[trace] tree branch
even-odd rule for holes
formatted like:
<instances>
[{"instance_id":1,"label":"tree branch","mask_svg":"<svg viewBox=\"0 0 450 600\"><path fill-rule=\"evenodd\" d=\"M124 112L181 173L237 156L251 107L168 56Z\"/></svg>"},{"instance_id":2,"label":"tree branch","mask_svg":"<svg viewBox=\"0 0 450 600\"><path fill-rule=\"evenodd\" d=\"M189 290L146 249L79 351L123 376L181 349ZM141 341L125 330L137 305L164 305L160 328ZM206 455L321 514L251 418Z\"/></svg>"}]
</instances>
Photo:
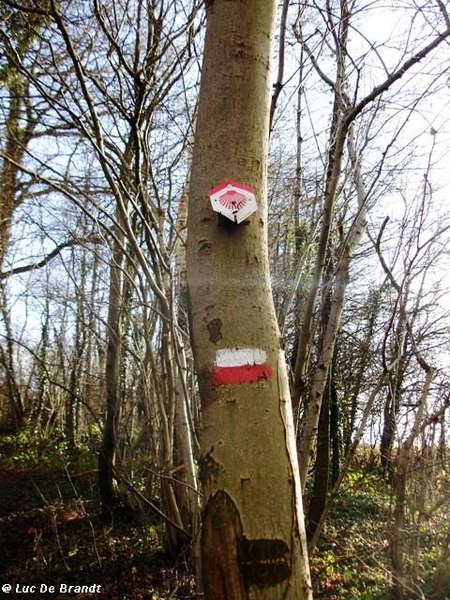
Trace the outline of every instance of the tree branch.
<instances>
[{"instance_id":1,"label":"tree branch","mask_svg":"<svg viewBox=\"0 0 450 600\"><path fill-rule=\"evenodd\" d=\"M405 73L427 56L443 42L446 38L450 37L450 28L448 28L440 34L429 44L416 54L404 62L402 66L389 76L384 82L377 86L365 97L350 110L345 114L343 121L344 130L349 126L364 109L365 107L390 88L393 84L401 79Z\"/></svg>"},{"instance_id":2,"label":"tree branch","mask_svg":"<svg viewBox=\"0 0 450 600\"><path fill-rule=\"evenodd\" d=\"M48 254L38 262L18 267L13 268L7 271L0 271L0 280L4 280L14 275L32 271L39 269L47 265L56 257L61 254L62 250L66 248L84 244L84 243L88 242L97 244L103 241L97 236L91 236L86 238L68 240L59 244Z\"/></svg>"},{"instance_id":3,"label":"tree branch","mask_svg":"<svg viewBox=\"0 0 450 600\"><path fill-rule=\"evenodd\" d=\"M278 62L277 80L274 85L274 91L271 99L270 112L270 130L272 130L274 114L279 96L283 87L283 82L285 58L285 50L286 26L288 10L290 4L289 0L284 0L282 10L280 28Z\"/></svg>"}]
</instances>

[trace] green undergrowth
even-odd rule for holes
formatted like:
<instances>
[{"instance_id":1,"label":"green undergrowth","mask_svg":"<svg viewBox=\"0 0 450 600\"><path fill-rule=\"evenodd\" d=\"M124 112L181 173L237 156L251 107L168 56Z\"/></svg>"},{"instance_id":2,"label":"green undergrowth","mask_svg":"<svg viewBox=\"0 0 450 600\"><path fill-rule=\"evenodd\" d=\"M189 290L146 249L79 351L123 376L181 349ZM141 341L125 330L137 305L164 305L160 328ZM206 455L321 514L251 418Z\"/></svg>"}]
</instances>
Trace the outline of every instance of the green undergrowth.
<instances>
[{"instance_id":1,"label":"green undergrowth","mask_svg":"<svg viewBox=\"0 0 450 600\"><path fill-rule=\"evenodd\" d=\"M385 600L391 598L392 578L391 554L393 537L393 498L391 485L377 472L366 473L361 470L349 472L331 509L327 523L311 561L311 567L315 600ZM450 528L450 516L444 505L439 509L435 509L439 502L433 497L428 505L433 507L429 514L419 512L413 505L414 496L408 495L407 500L406 520L404 532L404 557L405 579L404 600L448 600L450 596L450 562L448 557L443 561ZM416 574L414 579L413 557L414 545L420 543ZM436 579L437 569L442 583L437 594Z\"/></svg>"},{"instance_id":2,"label":"green undergrowth","mask_svg":"<svg viewBox=\"0 0 450 600\"><path fill-rule=\"evenodd\" d=\"M12 467L18 470L24 469L29 470L34 468L57 469L65 468L69 465L76 470L88 470L96 467L96 450L99 440L99 433L93 429L90 436L74 448L70 447L66 439L62 436L54 435L46 437L32 428L27 427L13 434L4 435L0 436L0 465L8 467Z\"/></svg>"},{"instance_id":3,"label":"green undergrowth","mask_svg":"<svg viewBox=\"0 0 450 600\"><path fill-rule=\"evenodd\" d=\"M387 598L386 518L389 508L389 493L386 484L373 475L366 475L361 472L350 472L339 493L331 509L327 523L314 555L311 559L311 569L315 592L315 599L341 600L345 599L362 600L383 600Z\"/></svg>"}]
</instances>

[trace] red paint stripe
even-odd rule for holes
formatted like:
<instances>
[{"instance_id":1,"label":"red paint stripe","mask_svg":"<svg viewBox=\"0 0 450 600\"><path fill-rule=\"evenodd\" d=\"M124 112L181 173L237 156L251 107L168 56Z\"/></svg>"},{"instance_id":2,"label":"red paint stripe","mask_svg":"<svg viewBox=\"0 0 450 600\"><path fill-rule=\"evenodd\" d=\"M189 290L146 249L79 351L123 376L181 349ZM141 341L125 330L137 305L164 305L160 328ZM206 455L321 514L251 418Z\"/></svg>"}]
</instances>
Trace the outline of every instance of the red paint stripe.
<instances>
[{"instance_id":1,"label":"red paint stripe","mask_svg":"<svg viewBox=\"0 0 450 600\"><path fill-rule=\"evenodd\" d=\"M228 367L214 367L212 374L212 383L217 386L230 384L253 383L263 380L271 380L273 377L273 372L271 366L267 364L254 364L252 365L247 365Z\"/></svg>"}]
</instances>

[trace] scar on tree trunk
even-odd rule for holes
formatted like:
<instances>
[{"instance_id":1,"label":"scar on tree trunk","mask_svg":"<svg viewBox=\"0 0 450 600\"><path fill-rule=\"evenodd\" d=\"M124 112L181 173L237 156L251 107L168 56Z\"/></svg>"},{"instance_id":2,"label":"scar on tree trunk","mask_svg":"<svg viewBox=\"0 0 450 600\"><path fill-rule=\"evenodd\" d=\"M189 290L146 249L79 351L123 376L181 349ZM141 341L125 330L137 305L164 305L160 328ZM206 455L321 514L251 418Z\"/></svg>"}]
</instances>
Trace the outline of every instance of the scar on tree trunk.
<instances>
[{"instance_id":1,"label":"scar on tree trunk","mask_svg":"<svg viewBox=\"0 0 450 600\"><path fill-rule=\"evenodd\" d=\"M282 539L263 539L249 540L244 536L240 515L234 502L226 492L220 490L209 499L204 510L202 535L204 586L209 600L248 600L249 585L265 588L281 583L290 577L289 548Z\"/></svg>"}]
</instances>

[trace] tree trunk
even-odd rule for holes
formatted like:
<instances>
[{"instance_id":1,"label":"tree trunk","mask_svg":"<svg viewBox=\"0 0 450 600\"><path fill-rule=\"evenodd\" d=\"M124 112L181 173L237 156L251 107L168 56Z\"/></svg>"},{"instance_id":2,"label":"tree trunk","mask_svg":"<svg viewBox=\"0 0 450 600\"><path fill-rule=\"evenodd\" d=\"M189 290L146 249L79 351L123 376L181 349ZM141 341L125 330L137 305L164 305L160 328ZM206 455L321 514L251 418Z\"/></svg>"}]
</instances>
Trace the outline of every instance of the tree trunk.
<instances>
[{"instance_id":1,"label":"tree trunk","mask_svg":"<svg viewBox=\"0 0 450 600\"><path fill-rule=\"evenodd\" d=\"M123 246L123 234L117 227L116 236L113 241L112 261L110 267L109 301L107 322L108 326L108 341L106 351L105 380L106 409L98 467L99 487L104 518L110 518L118 499L114 484L115 476L115 460L119 434L118 430L121 404L121 389L122 335L124 299L124 264L125 254Z\"/></svg>"},{"instance_id":2,"label":"tree trunk","mask_svg":"<svg viewBox=\"0 0 450 600\"><path fill-rule=\"evenodd\" d=\"M321 518L322 513L325 508L329 485L330 475L330 410L329 383L323 397L318 427L316 458L314 469L314 480L312 492L309 502L307 516L307 524L306 528L308 541L314 538L315 533Z\"/></svg>"},{"instance_id":3,"label":"tree trunk","mask_svg":"<svg viewBox=\"0 0 450 600\"><path fill-rule=\"evenodd\" d=\"M431 384L435 375L435 369L418 356L418 362L426 372L425 380L411 430L406 440L399 446L398 450L396 471L394 477L394 505L392 529L391 562L393 581L391 596L392 600L402 600L406 597L405 582L405 548L406 526L407 494L407 486L414 456L414 444L421 430L430 390Z\"/></svg>"},{"instance_id":4,"label":"tree trunk","mask_svg":"<svg viewBox=\"0 0 450 600\"><path fill-rule=\"evenodd\" d=\"M207 31L191 178L188 236L188 257L187 268L193 349L203 411L203 427L201 443L200 476L204 492L203 523L201 539L205 596L208 600L281 600L311 599L311 592L291 406L285 359L282 352L270 285L267 249L266 174L269 126L270 67L276 3L259 0L244 3L236 0L215 0L208 2ZM229 178L253 188L259 209L247 221L237 224L212 211L207 192Z\"/></svg>"},{"instance_id":5,"label":"tree trunk","mask_svg":"<svg viewBox=\"0 0 450 600\"><path fill-rule=\"evenodd\" d=\"M20 166L24 158L26 147L34 127L34 122L29 119L30 114L26 114L28 89L21 76L15 72L8 90L10 95L4 135L4 156L0 170L0 271L3 266L11 237L11 223L14 212L20 202L19 196L20 186L19 182ZM28 117L28 123L25 129L23 123ZM10 64L8 69L14 69Z\"/></svg>"}]
</instances>

